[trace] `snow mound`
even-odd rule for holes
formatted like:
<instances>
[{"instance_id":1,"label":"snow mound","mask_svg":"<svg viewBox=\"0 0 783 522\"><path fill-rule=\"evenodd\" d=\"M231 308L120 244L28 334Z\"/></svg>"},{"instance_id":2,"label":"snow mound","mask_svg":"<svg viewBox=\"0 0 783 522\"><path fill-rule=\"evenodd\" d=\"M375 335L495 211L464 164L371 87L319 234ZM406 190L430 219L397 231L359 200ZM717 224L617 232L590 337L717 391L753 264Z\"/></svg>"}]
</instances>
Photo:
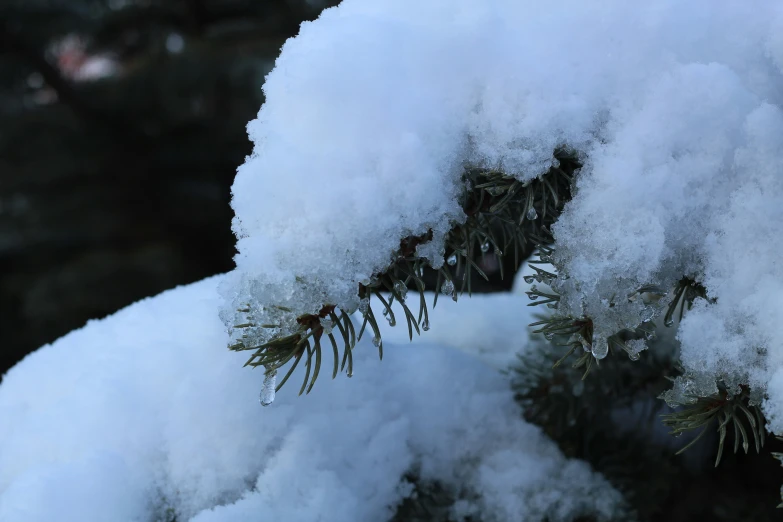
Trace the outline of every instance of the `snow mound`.
<instances>
[{"instance_id":1,"label":"snow mound","mask_svg":"<svg viewBox=\"0 0 783 522\"><path fill-rule=\"evenodd\" d=\"M472 357L448 347L422 343L388 344L383 363L369 342L357 345L354 378L322 376L312 396L296 397L296 385L285 386L272 406L263 409L258 402L263 373L241 367L246 355L227 351L225 329L217 316L219 276L141 301L104 320L95 321L30 355L5 375L0 388L0 464L0 520L14 522L167 521L173 513L179 521L216 522L271 520L303 521L377 521L389 519L400 501L412 492L402 476L411 471L469 493L458 505L460 514L481 512L484 520L566 521L589 512L604 520L616 511L620 495L583 462L567 460L537 428L523 422L504 376ZM496 303L486 298L483 314L489 317Z\"/></svg>"}]
</instances>

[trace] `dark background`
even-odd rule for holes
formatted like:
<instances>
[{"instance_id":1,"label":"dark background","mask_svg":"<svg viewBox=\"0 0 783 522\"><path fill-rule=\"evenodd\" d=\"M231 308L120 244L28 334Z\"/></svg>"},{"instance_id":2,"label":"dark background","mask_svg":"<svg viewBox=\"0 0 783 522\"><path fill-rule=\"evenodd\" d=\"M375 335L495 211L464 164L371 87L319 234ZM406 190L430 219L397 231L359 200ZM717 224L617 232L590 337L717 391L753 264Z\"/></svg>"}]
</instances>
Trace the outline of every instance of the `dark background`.
<instances>
[{"instance_id":1,"label":"dark background","mask_svg":"<svg viewBox=\"0 0 783 522\"><path fill-rule=\"evenodd\" d=\"M0 0L0 375L29 352L84 324L90 318L102 317L140 298L233 268L234 239L231 233L230 187L237 167L252 150L244 128L255 116L263 100L261 86L284 41L297 33L301 21L316 18L322 8L339 2L323 0Z\"/></svg>"}]
</instances>

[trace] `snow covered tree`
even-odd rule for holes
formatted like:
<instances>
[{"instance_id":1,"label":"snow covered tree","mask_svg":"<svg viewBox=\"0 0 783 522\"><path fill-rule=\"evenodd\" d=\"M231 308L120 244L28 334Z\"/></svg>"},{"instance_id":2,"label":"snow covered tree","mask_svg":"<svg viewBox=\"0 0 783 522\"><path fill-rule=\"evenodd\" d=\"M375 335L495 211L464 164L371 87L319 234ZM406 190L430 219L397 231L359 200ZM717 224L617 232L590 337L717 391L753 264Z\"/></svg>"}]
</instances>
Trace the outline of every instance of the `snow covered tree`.
<instances>
[{"instance_id":1,"label":"snow covered tree","mask_svg":"<svg viewBox=\"0 0 783 522\"><path fill-rule=\"evenodd\" d=\"M221 521L281 518L292 520L607 520L773 520L775 501L765 484L755 484L742 447L775 468L769 449L783 432L783 265L783 164L778 153L783 145L783 11L775 2L655 1L647 3L495 0L344 0L287 42L264 85L265 103L248 130L255 149L239 169L232 191L238 267L230 273L144 301L40 350L9 373L0 389L0 413L14 419L15 429L0 427L0 519L39 520L58 509L82 520L102 520L120 504L124 519ZM536 254L520 268L521 295L467 297L489 267L518 266L533 248ZM80 507L57 498L42 510L32 504L69 483ZM31 445L42 426L59 428L58 440ZM252 409L247 397L260 389L263 408ZM86 483L100 491L101 502L83 496ZM239 368L244 360L265 374ZM704 474L704 456L717 470ZM711 497L697 494L706 483Z\"/></svg>"}]
</instances>

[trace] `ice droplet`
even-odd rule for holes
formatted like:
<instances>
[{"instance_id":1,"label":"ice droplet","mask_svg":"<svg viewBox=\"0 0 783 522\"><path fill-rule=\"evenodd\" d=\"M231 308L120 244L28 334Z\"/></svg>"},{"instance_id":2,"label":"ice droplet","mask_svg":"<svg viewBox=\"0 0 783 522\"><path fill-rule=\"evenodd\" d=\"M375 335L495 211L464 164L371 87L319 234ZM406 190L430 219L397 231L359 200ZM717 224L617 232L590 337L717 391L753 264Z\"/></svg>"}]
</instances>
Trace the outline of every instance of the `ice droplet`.
<instances>
[{"instance_id":1,"label":"ice droplet","mask_svg":"<svg viewBox=\"0 0 783 522\"><path fill-rule=\"evenodd\" d=\"M407 286L401 281L399 280L395 282L393 286L394 290L399 296L404 301L407 295L408 290Z\"/></svg>"},{"instance_id":2,"label":"ice droplet","mask_svg":"<svg viewBox=\"0 0 783 522\"><path fill-rule=\"evenodd\" d=\"M363 316L366 316L369 311L370 306L369 305L369 298L365 297L366 298L361 299L358 306L358 309Z\"/></svg>"},{"instance_id":3,"label":"ice droplet","mask_svg":"<svg viewBox=\"0 0 783 522\"><path fill-rule=\"evenodd\" d=\"M532 207L527 211L526 216L526 218L531 221L537 219L538 215L534 207Z\"/></svg>"},{"instance_id":4,"label":"ice droplet","mask_svg":"<svg viewBox=\"0 0 783 522\"><path fill-rule=\"evenodd\" d=\"M320 318L320 323L323 329L323 333L327 335L331 335L334 324L331 319L327 318Z\"/></svg>"},{"instance_id":5,"label":"ice droplet","mask_svg":"<svg viewBox=\"0 0 783 522\"><path fill-rule=\"evenodd\" d=\"M425 319L421 326L424 331L428 331L430 328L429 320L425 318Z\"/></svg>"},{"instance_id":6,"label":"ice droplet","mask_svg":"<svg viewBox=\"0 0 783 522\"><path fill-rule=\"evenodd\" d=\"M630 352L628 355L630 360L633 361L638 361L640 358L640 354L637 352Z\"/></svg>"},{"instance_id":7,"label":"ice droplet","mask_svg":"<svg viewBox=\"0 0 783 522\"><path fill-rule=\"evenodd\" d=\"M640 318L642 322L646 322L651 320L655 317L656 313L655 307L647 306L641 310L640 314Z\"/></svg>"},{"instance_id":8,"label":"ice droplet","mask_svg":"<svg viewBox=\"0 0 783 522\"><path fill-rule=\"evenodd\" d=\"M608 343L603 339L598 339L593 342L591 349L592 354L596 359L600 360L604 358L608 355Z\"/></svg>"},{"instance_id":9,"label":"ice droplet","mask_svg":"<svg viewBox=\"0 0 783 522\"><path fill-rule=\"evenodd\" d=\"M456 265L457 261L457 258L455 254L450 255L447 260L448 265L452 266Z\"/></svg>"},{"instance_id":10,"label":"ice droplet","mask_svg":"<svg viewBox=\"0 0 783 522\"><path fill-rule=\"evenodd\" d=\"M395 317L390 314L390 315L387 316L387 320L390 327L392 327L396 326L396 321Z\"/></svg>"},{"instance_id":11,"label":"ice droplet","mask_svg":"<svg viewBox=\"0 0 783 522\"><path fill-rule=\"evenodd\" d=\"M277 370L270 371L272 372L266 371L260 395L260 404L265 407L273 403L275 396L276 380Z\"/></svg>"},{"instance_id":12,"label":"ice droplet","mask_svg":"<svg viewBox=\"0 0 783 522\"><path fill-rule=\"evenodd\" d=\"M381 337L377 336L374 336L372 340L372 344L377 348L381 346L382 342Z\"/></svg>"},{"instance_id":13,"label":"ice droplet","mask_svg":"<svg viewBox=\"0 0 783 522\"><path fill-rule=\"evenodd\" d=\"M544 335L545 338L550 341L554 339L555 334L552 332L545 332Z\"/></svg>"},{"instance_id":14,"label":"ice droplet","mask_svg":"<svg viewBox=\"0 0 783 522\"><path fill-rule=\"evenodd\" d=\"M442 284L441 288L441 292L446 295L453 295L455 287L454 286L453 282L451 280L447 280Z\"/></svg>"},{"instance_id":15,"label":"ice droplet","mask_svg":"<svg viewBox=\"0 0 783 522\"><path fill-rule=\"evenodd\" d=\"M527 275L522 277L527 284L531 284L533 283L535 279L533 275Z\"/></svg>"},{"instance_id":16,"label":"ice droplet","mask_svg":"<svg viewBox=\"0 0 783 522\"><path fill-rule=\"evenodd\" d=\"M501 187L493 186L495 187L490 187L485 190L491 195L494 196L498 196L504 193L505 189Z\"/></svg>"},{"instance_id":17,"label":"ice droplet","mask_svg":"<svg viewBox=\"0 0 783 522\"><path fill-rule=\"evenodd\" d=\"M674 324L674 320L670 317L670 318L665 319L664 324L666 327L670 327Z\"/></svg>"},{"instance_id":18,"label":"ice droplet","mask_svg":"<svg viewBox=\"0 0 783 522\"><path fill-rule=\"evenodd\" d=\"M488 252L490 248L490 244L489 241L485 241L481 246L481 249L482 253L486 253Z\"/></svg>"}]
</instances>

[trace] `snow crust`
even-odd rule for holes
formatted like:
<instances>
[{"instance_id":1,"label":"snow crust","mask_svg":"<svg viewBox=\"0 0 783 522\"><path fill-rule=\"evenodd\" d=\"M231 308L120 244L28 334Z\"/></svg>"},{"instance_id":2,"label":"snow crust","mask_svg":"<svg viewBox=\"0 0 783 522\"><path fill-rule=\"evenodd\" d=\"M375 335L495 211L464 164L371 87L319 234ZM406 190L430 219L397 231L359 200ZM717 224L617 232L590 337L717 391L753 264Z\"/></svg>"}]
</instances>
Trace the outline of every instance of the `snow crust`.
<instances>
[{"instance_id":1,"label":"snow crust","mask_svg":"<svg viewBox=\"0 0 783 522\"><path fill-rule=\"evenodd\" d=\"M617 512L621 496L583 462L567 460L537 428L522 421L505 376L471 356L443 344L388 342L383 363L369 341L355 347L355 377L320 378L314 394L298 398L296 385L284 386L273 405L263 409L257 401L264 373L241 367L246 355L226 351L227 333L216 314L220 301L217 289L224 275L143 300L103 320L93 322L30 355L4 376L0 389L0 445L0 520L18 522L168 521L174 513L179 521L218 522L273 520L300 521L380 521L390 519L397 504L412 492L402 475L416 470L424 480L437 480L464 493L454 516L480 512L483 520L566 521L591 512L601 521ZM486 319L504 299L476 301ZM449 326L459 332L459 322Z\"/></svg>"},{"instance_id":2,"label":"snow crust","mask_svg":"<svg viewBox=\"0 0 783 522\"><path fill-rule=\"evenodd\" d=\"M709 393L721 378L731 387L750 383L758 401L768 389L766 409L774 431L783 433L782 234L783 227L781 177L783 26L779 1L661 0L650 2L555 0L544 3L532 0L346 0L289 40L264 86L266 103L248 129L255 146L234 183L235 231L238 237L237 272L226 286L224 319L231 326L235 309L250 304L262 322L282 325L279 331L258 332L261 338L286 332L298 314L316 312L325 302L355 311L357 285L389 264L401 238L434 230L433 243L420 249L440 265L444 232L465 217L456 202L463 164L499 167L525 181L548 169L554 148L563 144L579 151L585 159L575 197L554 229L557 248L553 262L564 276L554 287L563 294L560 313L593 318L598 347L607 336L656 316L665 305L624 299L642 285L655 284L668 292L683 275L704 283L714 304L700 302L681 325L682 359L687 372L675 391L685 401L687 393ZM269 307L274 303L292 309L290 314Z\"/></svg>"}]
</instances>

